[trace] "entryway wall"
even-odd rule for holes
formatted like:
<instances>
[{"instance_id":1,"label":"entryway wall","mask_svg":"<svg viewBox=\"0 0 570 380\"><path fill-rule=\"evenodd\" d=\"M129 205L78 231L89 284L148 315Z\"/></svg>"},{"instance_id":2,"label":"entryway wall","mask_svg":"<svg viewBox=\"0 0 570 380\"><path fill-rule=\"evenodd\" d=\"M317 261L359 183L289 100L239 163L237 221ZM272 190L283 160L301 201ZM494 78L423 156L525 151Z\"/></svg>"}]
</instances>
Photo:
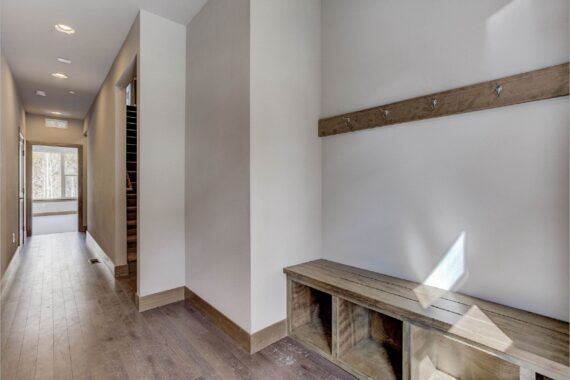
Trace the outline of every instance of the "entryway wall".
<instances>
[{"instance_id":1,"label":"entryway wall","mask_svg":"<svg viewBox=\"0 0 570 380\"><path fill-rule=\"evenodd\" d=\"M568 133L569 117L568 96L513 106L396 125L323 138L323 252L325 258L423 283L458 239L463 235L465 266L462 280L453 288L470 295L565 320L569 318L568 269ZM514 0L463 2L428 1L325 0L323 4L323 118L568 62L569 53L568 0Z\"/></svg>"},{"instance_id":2,"label":"entryway wall","mask_svg":"<svg viewBox=\"0 0 570 380\"><path fill-rule=\"evenodd\" d=\"M465 242L468 272L457 289L473 295L562 319L568 320L568 98L555 99L317 139L318 118L370 107L562 63L568 60L568 1L510 0L450 4L446 1L391 2L372 0L328 0L319 2L316 12L311 1L248 1L210 0L188 26L186 286L249 333L285 319L285 281L281 269L285 264L310 260L316 256L423 282L449 248ZM528 278L540 279L541 287ZM249 180L249 189L240 180Z\"/></svg>"},{"instance_id":3,"label":"entryway wall","mask_svg":"<svg viewBox=\"0 0 570 380\"><path fill-rule=\"evenodd\" d=\"M320 105L321 78L320 74L321 0L210 0L188 26L187 112L186 157L187 172L186 205L186 286L248 333L255 333L273 324L282 324L286 314L286 289L282 267L321 257L321 143L316 133Z\"/></svg>"}]
</instances>

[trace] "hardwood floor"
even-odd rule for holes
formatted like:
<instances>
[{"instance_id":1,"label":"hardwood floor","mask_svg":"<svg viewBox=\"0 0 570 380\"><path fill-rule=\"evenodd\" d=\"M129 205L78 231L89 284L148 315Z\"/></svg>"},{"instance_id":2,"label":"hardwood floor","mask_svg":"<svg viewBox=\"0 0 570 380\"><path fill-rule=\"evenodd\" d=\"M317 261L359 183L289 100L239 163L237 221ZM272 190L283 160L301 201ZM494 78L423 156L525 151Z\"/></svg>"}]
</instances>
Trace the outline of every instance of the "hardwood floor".
<instances>
[{"instance_id":1,"label":"hardwood floor","mask_svg":"<svg viewBox=\"0 0 570 380\"><path fill-rule=\"evenodd\" d=\"M37 236L30 239L22 253L22 262L2 297L1 324L1 379L268 379L353 379L350 375L317 355L306 350L288 337L254 355L249 355L188 304L180 302L142 313L136 312L128 279L116 280L102 264L89 265L88 260L91 256L84 244L84 235L77 233Z\"/></svg>"}]
</instances>

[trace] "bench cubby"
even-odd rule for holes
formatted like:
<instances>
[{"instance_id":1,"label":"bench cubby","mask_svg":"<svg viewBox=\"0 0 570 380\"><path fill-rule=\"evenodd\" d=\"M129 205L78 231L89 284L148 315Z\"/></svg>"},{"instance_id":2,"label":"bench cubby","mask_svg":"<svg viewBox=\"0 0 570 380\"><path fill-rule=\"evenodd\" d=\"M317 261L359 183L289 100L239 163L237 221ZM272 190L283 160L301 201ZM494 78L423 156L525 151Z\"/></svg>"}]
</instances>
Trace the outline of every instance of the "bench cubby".
<instances>
[{"instance_id":1,"label":"bench cubby","mask_svg":"<svg viewBox=\"0 0 570 380\"><path fill-rule=\"evenodd\" d=\"M411 378L419 380L449 380L453 379L472 380L484 379L507 380L520 380L520 368L515 365L483 351L452 339L434 331L411 325Z\"/></svg>"},{"instance_id":2,"label":"bench cubby","mask_svg":"<svg viewBox=\"0 0 570 380\"><path fill-rule=\"evenodd\" d=\"M403 322L399 320L366 308L340 298L338 302L337 333L337 360L363 377L376 379L397 380L402 379L402 354Z\"/></svg>"},{"instance_id":3,"label":"bench cubby","mask_svg":"<svg viewBox=\"0 0 570 380\"><path fill-rule=\"evenodd\" d=\"M289 285L290 302L289 307L289 333L308 345L322 353L328 356L332 355L332 297L331 295L305 285L292 281Z\"/></svg>"}]
</instances>

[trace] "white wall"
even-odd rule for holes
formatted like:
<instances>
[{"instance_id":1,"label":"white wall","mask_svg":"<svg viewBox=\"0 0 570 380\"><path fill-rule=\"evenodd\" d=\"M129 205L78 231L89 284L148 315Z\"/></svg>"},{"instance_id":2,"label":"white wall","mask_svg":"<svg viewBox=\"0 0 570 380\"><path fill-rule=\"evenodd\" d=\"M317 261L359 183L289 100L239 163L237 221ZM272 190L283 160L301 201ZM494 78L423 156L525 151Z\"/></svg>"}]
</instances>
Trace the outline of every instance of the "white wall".
<instances>
[{"instance_id":1,"label":"white wall","mask_svg":"<svg viewBox=\"0 0 570 380\"><path fill-rule=\"evenodd\" d=\"M465 293L568 321L569 300L568 287L568 97L323 138L323 250L325 258L417 281L424 281L462 231L466 233L466 273L456 288ZM465 2L431 1L325 0L323 4L323 117L558 64L568 60L568 1L514 0Z\"/></svg>"},{"instance_id":2,"label":"white wall","mask_svg":"<svg viewBox=\"0 0 570 380\"><path fill-rule=\"evenodd\" d=\"M73 212L77 213L78 209L77 200L72 200L70 201L33 201L32 207L32 211L33 215L38 214L44 213L63 212Z\"/></svg>"},{"instance_id":3,"label":"white wall","mask_svg":"<svg viewBox=\"0 0 570 380\"><path fill-rule=\"evenodd\" d=\"M249 0L210 0L188 26L187 77L186 192L186 245L186 285L192 290L247 331L250 331L250 243L249 164Z\"/></svg>"},{"instance_id":4,"label":"white wall","mask_svg":"<svg viewBox=\"0 0 570 380\"><path fill-rule=\"evenodd\" d=\"M321 142L317 136L317 126L321 102L321 0L251 0L251 127L250 131L251 157L251 263L252 333L286 318L286 284L283 268L290 265L319 258L321 254Z\"/></svg>"},{"instance_id":5,"label":"white wall","mask_svg":"<svg viewBox=\"0 0 570 380\"><path fill-rule=\"evenodd\" d=\"M138 268L138 296L144 296L162 291L184 286L185 217L184 213L185 191L185 167L184 163L185 135L186 27L142 10L140 11L140 20L139 91L139 174L138 178L139 204L139 224L138 235L139 253Z\"/></svg>"}]
</instances>

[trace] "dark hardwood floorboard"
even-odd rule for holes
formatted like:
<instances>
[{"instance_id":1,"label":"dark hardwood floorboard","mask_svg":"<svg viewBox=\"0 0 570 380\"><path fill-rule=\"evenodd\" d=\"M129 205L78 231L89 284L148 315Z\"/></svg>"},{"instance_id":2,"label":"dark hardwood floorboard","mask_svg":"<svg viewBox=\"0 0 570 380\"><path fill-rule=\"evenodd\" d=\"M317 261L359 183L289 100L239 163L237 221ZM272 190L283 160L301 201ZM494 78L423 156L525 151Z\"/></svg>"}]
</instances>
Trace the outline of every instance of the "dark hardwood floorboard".
<instances>
[{"instance_id":1,"label":"dark hardwood floorboard","mask_svg":"<svg viewBox=\"0 0 570 380\"><path fill-rule=\"evenodd\" d=\"M29 239L21 255L21 263L2 295L0 315L1 379L191 379L234 379L239 380L278 379L354 379L349 374L301 346L288 337L251 356L202 315L183 301L142 313L136 310L133 300L136 278L115 279L103 264L89 264L88 258L93 257L85 245L83 233L67 233L37 236Z\"/></svg>"}]
</instances>

